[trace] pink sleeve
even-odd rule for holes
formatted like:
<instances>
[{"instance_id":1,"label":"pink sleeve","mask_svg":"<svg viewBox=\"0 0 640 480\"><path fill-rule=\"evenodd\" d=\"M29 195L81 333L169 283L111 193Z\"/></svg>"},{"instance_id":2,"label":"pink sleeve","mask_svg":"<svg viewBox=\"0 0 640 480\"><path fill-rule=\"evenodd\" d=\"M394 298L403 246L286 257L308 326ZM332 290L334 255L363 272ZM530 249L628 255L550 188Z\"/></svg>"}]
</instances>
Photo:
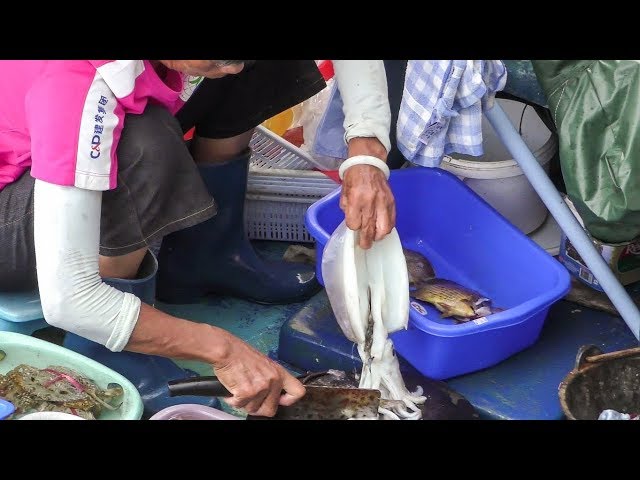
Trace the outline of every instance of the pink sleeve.
<instances>
[{"instance_id":1,"label":"pink sleeve","mask_svg":"<svg viewBox=\"0 0 640 480\"><path fill-rule=\"evenodd\" d=\"M102 191L115 188L117 175L116 149L124 121L124 110L119 104L114 94L94 65L86 60L70 61L53 62L33 86L26 97L25 105L27 122L31 139L32 176L43 181L64 186L74 186L85 189Z\"/></svg>"}]
</instances>

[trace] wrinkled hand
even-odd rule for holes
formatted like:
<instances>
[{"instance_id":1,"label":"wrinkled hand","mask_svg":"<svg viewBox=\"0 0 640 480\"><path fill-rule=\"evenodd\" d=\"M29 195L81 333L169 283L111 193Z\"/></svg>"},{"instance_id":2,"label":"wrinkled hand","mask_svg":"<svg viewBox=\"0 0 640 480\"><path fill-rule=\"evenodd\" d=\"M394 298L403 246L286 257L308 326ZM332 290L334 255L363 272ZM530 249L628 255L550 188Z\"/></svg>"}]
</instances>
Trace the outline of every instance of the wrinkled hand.
<instances>
[{"instance_id":1,"label":"wrinkled hand","mask_svg":"<svg viewBox=\"0 0 640 480\"><path fill-rule=\"evenodd\" d=\"M370 248L374 240L379 240L383 238L394 228L396 219L395 201L384 173L378 168L368 165L354 165L345 171L340 202L340 208L344 211L347 226L352 230L360 230L359 241L359 246L364 249Z\"/></svg>"},{"instance_id":2,"label":"wrinkled hand","mask_svg":"<svg viewBox=\"0 0 640 480\"><path fill-rule=\"evenodd\" d=\"M270 417L274 416L279 405L287 406L293 404L305 395L306 391L302 383L289 373L281 366L237 337L227 333L227 353L222 360L213 365L217 377L222 383L234 396L224 399L231 406L245 410L249 414L253 415Z\"/></svg>"}]
</instances>

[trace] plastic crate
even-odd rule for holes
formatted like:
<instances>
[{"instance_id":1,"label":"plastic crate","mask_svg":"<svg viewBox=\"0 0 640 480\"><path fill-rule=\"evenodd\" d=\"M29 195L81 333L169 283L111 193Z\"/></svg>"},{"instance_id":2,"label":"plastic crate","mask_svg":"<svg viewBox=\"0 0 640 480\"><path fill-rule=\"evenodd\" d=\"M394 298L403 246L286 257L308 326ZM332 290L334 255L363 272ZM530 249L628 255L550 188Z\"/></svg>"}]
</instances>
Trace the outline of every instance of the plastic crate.
<instances>
[{"instance_id":1,"label":"plastic crate","mask_svg":"<svg viewBox=\"0 0 640 480\"><path fill-rule=\"evenodd\" d=\"M305 224L305 214L310 205L321 199L339 187L334 181L318 170L317 171L312 156L260 125L255 131L250 143L253 153L250 161L245 210L245 226L249 239L307 243L313 243L314 239L307 230Z\"/></svg>"},{"instance_id":2,"label":"plastic crate","mask_svg":"<svg viewBox=\"0 0 640 480\"><path fill-rule=\"evenodd\" d=\"M391 334L396 351L424 375L434 379L446 379L492 366L534 344L537 340L551 305L565 296L571 286L567 269L509 222L454 175L437 168L410 168L392 172L389 183L396 199L397 229L404 247L423 253L432 263L438 277L452 280L475 290L492 299L494 306L504 308L502 312L460 324L442 318L433 306L411 299L408 329ZM307 215L307 225L317 241L317 278L324 285L321 270L322 254L329 237L344 218L337 192L311 206Z\"/></svg>"}]
</instances>

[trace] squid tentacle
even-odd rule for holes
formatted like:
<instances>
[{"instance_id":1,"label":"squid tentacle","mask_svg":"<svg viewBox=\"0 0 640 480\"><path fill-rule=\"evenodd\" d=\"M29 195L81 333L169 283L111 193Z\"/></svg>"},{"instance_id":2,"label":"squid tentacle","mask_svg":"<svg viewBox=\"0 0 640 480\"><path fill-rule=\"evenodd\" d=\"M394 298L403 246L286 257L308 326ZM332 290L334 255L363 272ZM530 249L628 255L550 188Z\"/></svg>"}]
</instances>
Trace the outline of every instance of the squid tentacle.
<instances>
[{"instance_id":1,"label":"squid tentacle","mask_svg":"<svg viewBox=\"0 0 640 480\"><path fill-rule=\"evenodd\" d=\"M383 400L396 401L379 407L379 414L386 419L419 419L423 416L419 405L426 401L422 388L418 386L415 392L409 392L405 385L389 334L407 327L409 314L409 279L401 242L395 228L384 238L375 242L367 251L358 246L358 233L347 228L344 221L336 230L325 248L323 259L323 275L327 282L327 292L338 323L346 336L357 344L357 349L363 364L358 387L379 390Z\"/></svg>"},{"instance_id":2,"label":"squid tentacle","mask_svg":"<svg viewBox=\"0 0 640 480\"><path fill-rule=\"evenodd\" d=\"M390 410L386 409L382 407L379 407L378 411L382 416L383 414L383 419L401 420L401 418L393 412Z\"/></svg>"}]
</instances>

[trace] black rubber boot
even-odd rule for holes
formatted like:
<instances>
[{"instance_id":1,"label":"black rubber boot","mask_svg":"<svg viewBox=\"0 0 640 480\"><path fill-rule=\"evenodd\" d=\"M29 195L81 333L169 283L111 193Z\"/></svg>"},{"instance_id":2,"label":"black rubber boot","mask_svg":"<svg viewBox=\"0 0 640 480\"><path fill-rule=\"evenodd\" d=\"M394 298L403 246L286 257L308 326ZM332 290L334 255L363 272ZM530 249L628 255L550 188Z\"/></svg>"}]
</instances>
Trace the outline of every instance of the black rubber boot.
<instances>
[{"instance_id":1,"label":"black rubber boot","mask_svg":"<svg viewBox=\"0 0 640 480\"><path fill-rule=\"evenodd\" d=\"M197 376L197 373L180 367L168 358L125 351L113 352L103 346L72 333L66 333L63 346L92 359L119 373L132 382L141 396L144 406L144 417L148 418L161 410L174 405L190 403L204 405L220 409L220 403L217 398L188 396L176 397L170 397L167 382L171 380ZM139 278L134 280L110 279L103 279L106 283L122 291L132 293L140 298L143 302L154 305L157 267L157 260L150 251L142 263L139 273Z\"/></svg>"},{"instance_id":2,"label":"black rubber boot","mask_svg":"<svg viewBox=\"0 0 640 480\"><path fill-rule=\"evenodd\" d=\"M164 238L159 255L159 267L157 291L158 300L168 303L194 303L208 293L213 293L238 297L262 304L284 304L304 301L321 289L312 266L282 261L266 262L257 255L247 237L244 226L244 209L250 154L249 150L225 164L200 166L200 172L209 191L218 205L218 214L212 218L195 226L171 234Z\"/></svg>"}]
</instances>

